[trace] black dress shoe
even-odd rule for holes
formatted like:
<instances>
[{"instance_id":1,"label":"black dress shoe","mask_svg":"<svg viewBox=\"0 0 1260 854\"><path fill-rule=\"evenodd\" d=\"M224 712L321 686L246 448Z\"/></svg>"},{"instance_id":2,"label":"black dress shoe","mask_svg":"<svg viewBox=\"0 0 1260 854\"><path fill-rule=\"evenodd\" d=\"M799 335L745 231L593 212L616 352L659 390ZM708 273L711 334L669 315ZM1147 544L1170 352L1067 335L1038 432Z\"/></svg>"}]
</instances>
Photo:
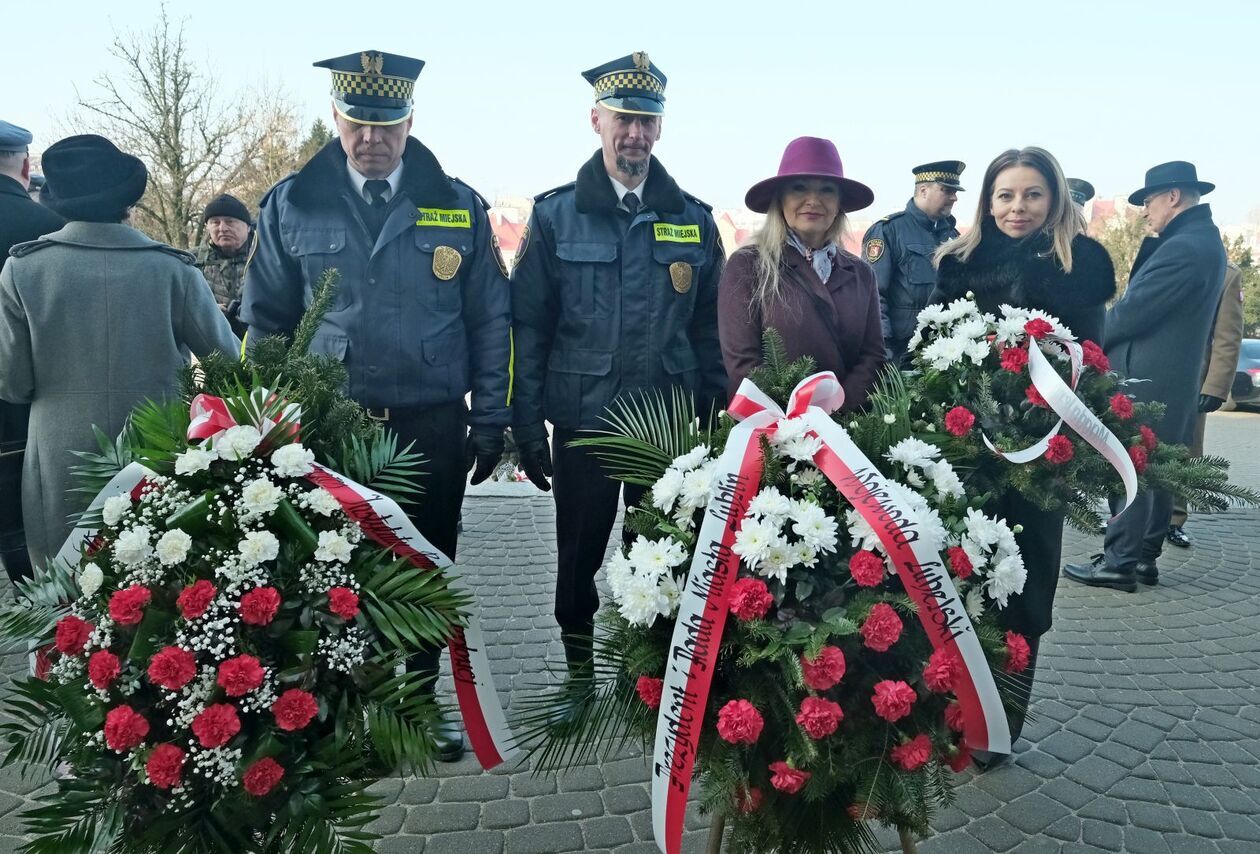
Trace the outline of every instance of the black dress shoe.
<instances>
[{"instance_id":1,"label":"black dress shoe","mask_svg":"<svg viewBox=\"0 0 1260 854\"><path fill-rule=\"evenodd\" d=\"M1170 525L1167 532L1166 538L1169 543L1182 548L1188 548L1192 546L1192 539L1184 530L1182 526Z\"/></svg>"},{"instance_id":2,"label":"black dress shoe","mask_svg":"<svg viewBox=\"0 0 1260 854\"><path fill-rule=\"evenodd\" d=\"M1159 578L1159 572L1155 560L1148 561L1144 560L1138 562L1135 567L1135 574L1138 581L1145 585L1154 586L1158 584Z\"/></svg>"},{"instance_id":3,"label":"black dress shoe","mask_svg":"<svg viewBox=\"0 0 1260 854\"><path fill-rule=\"evenodd\" d=\"M433 734L438 760L442 762L455 762L462 758L465 752L463 730L459 723L446 715L440 713L433 729Z\"/></svg>"},{"instance_id":4,"label":"black dress shoe","mask_svg":"<svg viewBox=\"0 0 1260 854\"><path fill-rule=\"evenodd\" d=\"M1063 569L1063 575L1072 580L1089 586L1113 589L1133 593L1137 586L1134 568L1120 569L1107 566L1102 556L1097 554L1092 562L1087 564L1066 564Z\"/></svg>"}]
</instances>

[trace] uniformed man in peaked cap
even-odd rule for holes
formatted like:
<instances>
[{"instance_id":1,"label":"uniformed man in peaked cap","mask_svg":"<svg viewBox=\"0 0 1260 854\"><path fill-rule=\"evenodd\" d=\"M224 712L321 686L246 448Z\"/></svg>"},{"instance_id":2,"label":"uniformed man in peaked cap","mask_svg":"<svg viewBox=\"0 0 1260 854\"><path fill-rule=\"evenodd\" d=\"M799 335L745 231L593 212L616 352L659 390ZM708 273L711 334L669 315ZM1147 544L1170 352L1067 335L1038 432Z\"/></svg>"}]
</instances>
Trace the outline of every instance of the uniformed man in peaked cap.
<instances>
[{"instance_id":1,"label":"uniformed man in peaked cap","mask_svg":"<svg viewBox=\"0 0 1260 854\"><path fill-rule=\"evenodd\" d=\"M473 484L485 480L503 453L503 429L509 424L510 287L482 199L472 188L445 174L433 153L412 136L413 85L424 64L418 59L375 51L365 51L314 63L331 71L333 117L339 134L301 170L279 182L263 199L258 220L256 249L247 269L240 316L249 327L248 338L293 332L322 273L333 268L341 274L335 296L310 350L338 358L349 372L349 395L424 457L423 495L407 508L419 531L435 546L454 559L467 469L474 467ZM462 735L452 723L439 729L440 758L453 761L463 753ZM437 674L437 649L412 667ZM471 410L463 401L471 391Z\"/></svg>"},{"instance_id":2,"label":"uniformed man in peaked cap","mask_svg":"<svg viewBox=\"0 0 1260 854\"><path fill-rule=\"evenodd\" d=\"M1073 201L1077 206L1082 206L1095 196L1095 189L1091 183L1083 179L1075 178L1067 178L1067 184Z\"/></svg>"},{"instance_id":3,"label":"uniformed man in peaked cap","mask_svg":"<svg viewBox=\"0 0 1260 854\"><path fill-rule=\"evenodd\" d=\"M582 73L595 90L589 125L600 138L600 149L579 169L576 181L537 196L526 237L522 239L513 274L515 361L514 434L520 447L522 468L539 489L548 490L554 478L558 558L555 612L571 673L590 666L593 619L599 605L594 579L604 557L623 485L609 477L590 450L568 446L581 430L607 428L601 417L619 396L660 390L668 401L674 387L693 397L702 418L724 406L724 369L718 340L716 297L724 256L710 207L682 190L651 151L661 135L666 76L644 53L636 52ZM638 504L643 488L624 486L625 505ZM546 422L553 426L550 447Z\"/></svg>"},{"instance_id":4,"label":"uniformed man in peaked cap","mask_svg":"<svg viewBox=\"0 0 1260 854\"><path fill-rule=\"evenodd\" d=\"M936 282L936 272L932 257L938 246L958 236L955 218L950 214L961 190L960 176L965 167L962 161L947 160L918 165L913 170L915 185L914 195L903 210L884 217L869 228L863 239L864 257L875 269L879 289L884 338L890 362L898 364L915 329L918 313L925 307Z\"/></svg>"}]
</instances>

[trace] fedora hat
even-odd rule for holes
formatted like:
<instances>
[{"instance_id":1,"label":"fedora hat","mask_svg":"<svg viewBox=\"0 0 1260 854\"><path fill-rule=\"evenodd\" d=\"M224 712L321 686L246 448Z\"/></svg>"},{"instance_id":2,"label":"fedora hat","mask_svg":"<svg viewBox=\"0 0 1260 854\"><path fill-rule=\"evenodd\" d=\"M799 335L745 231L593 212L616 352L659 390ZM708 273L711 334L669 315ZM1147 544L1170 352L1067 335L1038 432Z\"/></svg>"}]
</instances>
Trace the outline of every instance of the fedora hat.
<instances>
[{"instance_id":1,"label":"fedora hat","mask_svg":"<svg viewBox=\"0 0 1260 854\"><path fill-rule=\"evenodd\" d=\"M1170 161L1153 167L1146 172L1145 185L1128 196L1128 204L1136 206L1142 206L1146 197L1153 193L1178 187L1193 187L1201 194L1207 194L1216 188L1214 184L1198 180L1196 167L1192 163L1184 161Z\"/></svg>"},{"instance_id":2,"label":"fedora hat","mask_svg":"<svg viewBox=\"0 0 1260 854\"><path fill-rule=\"evenodd\" d=\"M148 174L144 163L137 158L121 151L110 141L102 136L89 134L68 137L55 143L46 150L41 161L46 183L40 192L40 201L69 220L116 221L144 195Z\"/></svg>"},{"instance_id":3,"label":"fedora hat","mask_svg":"<svg viewBox=\"0 0 1260 854\"><path fill-rule=\"evenodd\" d=\"M840 186L840 208L842 212L853 212L867 207L873 203L874 198L873 191L867 186L844 176L842 162L835 145L830 140L806 136L792 140L785 148L777 174L753 185L746 194L745 203L750 210L760 213L767 212L780 185L794 178L816 178L836 181Z\"/></svg>"}]
</instances>

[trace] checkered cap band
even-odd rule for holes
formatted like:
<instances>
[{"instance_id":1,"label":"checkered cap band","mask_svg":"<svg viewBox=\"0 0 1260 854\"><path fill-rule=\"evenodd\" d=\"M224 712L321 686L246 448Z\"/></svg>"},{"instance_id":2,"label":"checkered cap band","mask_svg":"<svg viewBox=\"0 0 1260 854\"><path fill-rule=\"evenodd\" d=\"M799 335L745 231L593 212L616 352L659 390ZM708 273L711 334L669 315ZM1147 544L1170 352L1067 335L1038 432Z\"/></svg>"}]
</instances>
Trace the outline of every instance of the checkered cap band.
<instances>
[{"instance_id":1,"label":"checkered cap band","mask_svg":"<svg viewBox=\"0 0 1260 854\"><path fill-rule=\"evenodd\" d=\"M403 100L412 99L414 81L392 76L351 72L332 71L333 93L340 96L344 95L377 97Z\"/></svg>"},{"instance_id":2,"label":"checkered cap band","mask_svg":"<svg viewBox=\"0 0 1260 854\"><path fill-rule=\"evenodd\" d=\"M932 171L926 172L915 173L915 177L916 183L945 181L956 182L960 180L960 173L941 171Z\"/></svg>"},{"instance_id":3,"label":"checkered cap band","mask_svg":"<svg viewBox=\"0 0 1260 854\"><path fill-rule=\"evenodd\" d=\"M664 87L660 80L651 74L643 72L617 72L601 76L594 84L594 89L597 98L620 89L634 89L659 94L663 93Z\"/></svg>"}]
</instances>

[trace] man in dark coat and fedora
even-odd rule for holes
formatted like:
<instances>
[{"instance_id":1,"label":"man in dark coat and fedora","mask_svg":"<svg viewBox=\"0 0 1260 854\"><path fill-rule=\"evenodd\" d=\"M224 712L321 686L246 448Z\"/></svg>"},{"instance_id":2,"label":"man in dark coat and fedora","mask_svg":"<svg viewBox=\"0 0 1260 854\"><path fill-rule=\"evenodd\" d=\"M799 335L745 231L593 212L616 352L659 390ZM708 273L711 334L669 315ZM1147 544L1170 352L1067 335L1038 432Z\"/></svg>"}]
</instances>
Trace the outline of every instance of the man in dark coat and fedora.
<instances>
[{"instance_id":1,"label":"man in dark coat and fedora","mask_svg":"<svg viewBox=\"0 0 1260 854\"><path fill-rule=\"evenodd\" d=\"M34 137L29 131L0 119L0 267L4 264L13 246L59 230L65 222L61 216L33 200L28 194L31 179L29 146ZM0 400L0 562L11 580L29 577L31 570L22 523L21 480L30 406Z\"/></svg>"},{"instance_id":2,"label":"man in dark coat and fedora","mask_svg":"<svg viewBox=\"0 0 1260 854\"><path fill-rule=\"evenodd\" d=\"M1163 402L1167 410L1156 431L1161 441L1188 445L1193 441L1203 359L1224 284L1226 257L1219 231L1213 222L1210 207L1199 200L1215 186L1199 180L1193 163L1174 161L1148 169L1145 185L1127 199L1131 205L1141 205L1150 230L1156 235L1145 239L1134 262L1126 294L1108 312L1105 335L1106 351L1114 370L1137 381L1130 387L1139 400ZM1140 492L1133 505L1107 526L1103 553L1088 564L1065 566L1064 575L1083 584L1133 591L1138 581L1152 585L1158 582L1157 562L1172 514L1172 496L1166 492ZM1123 505L1113 498L1113 512Z\"/></svg>"}]
</instances>

